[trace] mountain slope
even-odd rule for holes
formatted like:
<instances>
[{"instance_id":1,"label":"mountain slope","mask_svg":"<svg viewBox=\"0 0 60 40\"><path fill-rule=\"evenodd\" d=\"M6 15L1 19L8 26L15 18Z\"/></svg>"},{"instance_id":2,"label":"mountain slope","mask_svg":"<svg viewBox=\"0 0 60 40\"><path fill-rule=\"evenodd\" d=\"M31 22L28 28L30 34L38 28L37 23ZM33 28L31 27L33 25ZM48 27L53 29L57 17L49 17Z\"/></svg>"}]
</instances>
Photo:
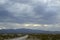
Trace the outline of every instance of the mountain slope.
<instances>
[{"instance_id":1,"label":"mountain slope","mask_svg":"<svg viewBox=\"0 0 60 40\"><path fill-rule=\"evenodd\" d=\"M60 34L60 31L50 31L38 30L31 29L27 29L21 28L23 29L4 29L0 30L0 33L18 33L29 34L35 33L36 34L41 34L39 33L48 34Z\"/></svg>"}]
</instances>

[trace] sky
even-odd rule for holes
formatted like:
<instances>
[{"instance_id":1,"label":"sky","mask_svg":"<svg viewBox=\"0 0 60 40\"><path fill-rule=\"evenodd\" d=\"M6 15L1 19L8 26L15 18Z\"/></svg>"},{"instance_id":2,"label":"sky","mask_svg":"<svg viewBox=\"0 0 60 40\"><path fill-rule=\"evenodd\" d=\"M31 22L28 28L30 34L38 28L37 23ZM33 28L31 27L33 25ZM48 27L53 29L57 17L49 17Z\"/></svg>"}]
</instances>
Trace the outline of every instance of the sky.
<instances>
[{"instance_id":1,"label":"sky","mask_svg":"<svg viewBox=\"0 0 60 40\"><path fill-rule=\"evenodd\" d=\"M0 0L0 29L18 29L19 28L35 29L38 30L39 29L39 30L48 30L48 31L60 31L60 0ZM36 26L36 25L41 25L41 26ZM29 24L29 26L25 26ZM32 24L30 25L30 24ZM35 25L35 26L34 26Z\"/></svg>"}]
</instances>

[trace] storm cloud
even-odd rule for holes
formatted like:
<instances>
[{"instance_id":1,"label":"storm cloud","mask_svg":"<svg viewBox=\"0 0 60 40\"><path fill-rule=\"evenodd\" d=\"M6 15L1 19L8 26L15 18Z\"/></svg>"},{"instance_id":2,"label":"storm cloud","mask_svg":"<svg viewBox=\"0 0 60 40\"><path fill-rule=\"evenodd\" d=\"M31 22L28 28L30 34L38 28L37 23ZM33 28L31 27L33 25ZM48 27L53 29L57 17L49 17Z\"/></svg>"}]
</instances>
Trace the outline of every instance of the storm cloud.
<instances>
[{"instance_id":1,"label":"storm cloud","mask_svg":"<svg viewBox=\"0 0 60 40\"><path fill-rule=\"evenodd\" d=\"M60 0L0 0L0 22L5 22L18 23L20 24L25 23L33 23L36 24L34 23L39 24L60 24L60 7L59 3L60 5Z\"/></svg>"}]
</instances>

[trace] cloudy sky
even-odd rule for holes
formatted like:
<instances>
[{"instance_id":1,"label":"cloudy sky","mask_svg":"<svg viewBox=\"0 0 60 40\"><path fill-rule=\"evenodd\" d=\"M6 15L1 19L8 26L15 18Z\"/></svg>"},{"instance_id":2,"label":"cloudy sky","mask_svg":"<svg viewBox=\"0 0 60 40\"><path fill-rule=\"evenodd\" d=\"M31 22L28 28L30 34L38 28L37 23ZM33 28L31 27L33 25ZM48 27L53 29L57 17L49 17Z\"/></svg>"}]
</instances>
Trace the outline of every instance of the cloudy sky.
<instances>
[{"instance_id":1,"label":"cloudy sky","mask_svg":"<svg viewBox=\"0 0 60 40\"><path fill-rule=\"evenodd\" d=\"M14 28L12 29L17 28L22 28L35 29L43 30L56 31L60 31L60 0L0 0L0 29L9 29ZM43 26L39 27L41 26L31 26L25 27L27 26L23 26L20 24L39 24L43 25ZM47 26L43 27L45 24Z\"/></svg>"}]
</instances>

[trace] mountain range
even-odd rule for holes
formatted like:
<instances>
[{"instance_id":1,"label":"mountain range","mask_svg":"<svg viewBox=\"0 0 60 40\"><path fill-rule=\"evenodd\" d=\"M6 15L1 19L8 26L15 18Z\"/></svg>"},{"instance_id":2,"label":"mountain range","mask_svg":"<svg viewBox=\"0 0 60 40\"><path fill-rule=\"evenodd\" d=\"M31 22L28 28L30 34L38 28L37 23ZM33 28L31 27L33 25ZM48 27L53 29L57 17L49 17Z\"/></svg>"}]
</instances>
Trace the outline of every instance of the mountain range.
<instances>
[{"instance_id":1,"label":"mountain range","mask_svg":"<svg viewBox=\"0 0 60 40\"><path fill-rule=\"evenodd\" d=\"M30 29L20 28L22 29L4 29L0 30L0 34L3 33L15 33L20 34L18 33L29 34L33 34L31 33L40 34L60 34L60 31L48 31L42 30Z\"/></svg>"}]
</instances>

